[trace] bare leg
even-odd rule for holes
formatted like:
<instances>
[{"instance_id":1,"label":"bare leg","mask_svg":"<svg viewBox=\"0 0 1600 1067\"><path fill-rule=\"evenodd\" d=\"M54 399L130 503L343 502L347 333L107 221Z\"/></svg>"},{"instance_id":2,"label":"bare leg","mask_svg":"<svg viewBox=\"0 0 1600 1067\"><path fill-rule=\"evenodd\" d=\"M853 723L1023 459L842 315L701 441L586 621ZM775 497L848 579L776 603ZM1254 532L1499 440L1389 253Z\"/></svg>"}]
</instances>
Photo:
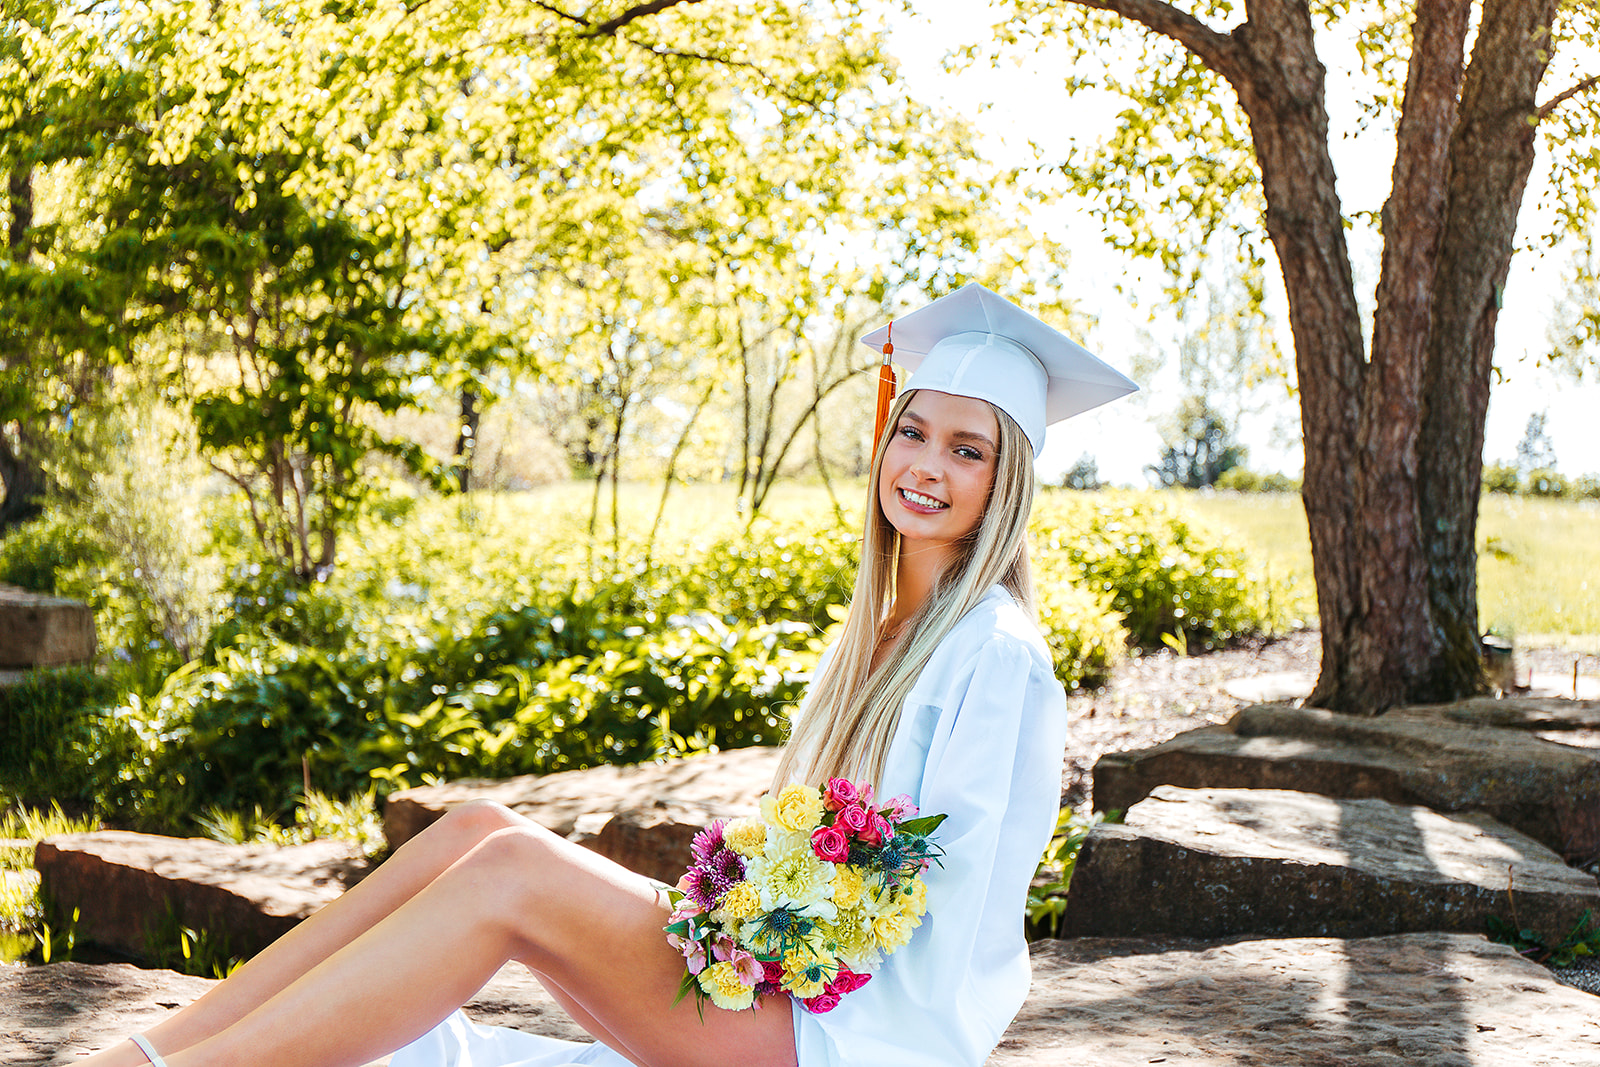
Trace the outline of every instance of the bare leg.
<instances>
[{"instance_id":1,"label":"bare leg","mask_svg":"<svg viewBox=\"0 0 1600 1067\"><path fill-rule=\"evenodd\" d=\"M506 827L531 825L529 820L496 803L472 802L455 808L401 848L366 879L287 933L194 1003L166 1018L147 1035L163 1059L223 1030L252 1011L403 904L491 834ZM79 1062L82 1067L141 1067L146 1057L130 1042L125 1042Z\"/></svg>"},{"instance_id":2,"label":"bare leg","mask_svg":"<svg viewBox=\"0 0 1600 1067\"><path fill-rule=\"evenodd\" d=\"M646 880L537 826L497 831L389 915L224 1031L167 1057L170 1067L214 1067L269 1062L278 1067L355 1067L392 1050L429 1029L472 994L506 959L517 958L551 979L613 1036L622 1051L649 1067L671 1067L724 1060L759 1067L794 1064L792 1024L788 1008L732 1013L707 1006L703 1023L691 998L671 1008L683 962L660 935L666 911Z\"/></svg>"}]
</instances>

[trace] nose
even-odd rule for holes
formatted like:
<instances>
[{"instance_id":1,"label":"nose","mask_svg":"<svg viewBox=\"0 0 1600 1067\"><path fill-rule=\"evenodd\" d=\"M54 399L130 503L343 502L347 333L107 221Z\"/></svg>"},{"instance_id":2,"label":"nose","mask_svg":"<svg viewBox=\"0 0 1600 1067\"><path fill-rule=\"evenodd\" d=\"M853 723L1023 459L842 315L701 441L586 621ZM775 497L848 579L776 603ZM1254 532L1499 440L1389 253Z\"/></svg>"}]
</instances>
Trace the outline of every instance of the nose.
<instances>
[{"instance_id":1,"label":"nose","mask_svg":"<svg viewBox=\"0 0 1600 1067\"><path fill-rule=\"evenodd\" d=\"M925 448L916 453L908 467L908 472L920 481L928 482L937 481L942 474L942 467L939 463L937 452L932 449Z\"/></svg>"}]
</instances>

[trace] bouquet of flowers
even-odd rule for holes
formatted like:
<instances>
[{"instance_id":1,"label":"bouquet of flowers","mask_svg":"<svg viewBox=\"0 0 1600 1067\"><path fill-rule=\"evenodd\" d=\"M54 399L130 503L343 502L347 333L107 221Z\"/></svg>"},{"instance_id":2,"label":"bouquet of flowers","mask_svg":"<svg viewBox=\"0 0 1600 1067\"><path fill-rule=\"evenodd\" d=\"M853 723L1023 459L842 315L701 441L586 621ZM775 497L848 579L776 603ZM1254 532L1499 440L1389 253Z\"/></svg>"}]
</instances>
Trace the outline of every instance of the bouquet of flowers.
<instances>
[{"instance_id":1,"label":"bouquet of flowers","mask_svg":"<svg viewBox=\"0 0 1600 1067\"><path fill-rule=\"evenodd\" d=\"M759 816L712 824L694 838L688 872L671 895L674 909L666 929L668 942L684 954L687 970L679 992L733 1011L750 1008L758 995L790 994L812 1012L830 1011L842 996L864 985L881 957L907 944L926 910L927 888L920 875L942 852L928 838L946 816L917 817L917 807L903 794L875 809L873 786L835 777L822 789L794 784L761 799Z\"/></svg>"}]
</instances>

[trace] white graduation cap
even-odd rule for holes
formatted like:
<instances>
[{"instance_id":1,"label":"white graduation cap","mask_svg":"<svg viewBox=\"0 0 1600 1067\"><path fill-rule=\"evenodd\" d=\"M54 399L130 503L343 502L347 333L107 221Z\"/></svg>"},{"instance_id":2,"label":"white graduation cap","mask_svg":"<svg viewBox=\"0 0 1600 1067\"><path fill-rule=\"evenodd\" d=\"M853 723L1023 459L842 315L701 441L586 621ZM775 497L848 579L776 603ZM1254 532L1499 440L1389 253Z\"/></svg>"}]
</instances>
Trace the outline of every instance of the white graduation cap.
<instances>
[{"instance_id":1,"label":"white graduation cap","mask_svg":"<svg viewBox=\"0 0 1600 1067\"><path fill-rule=\"evenodd\" d=\"M1027 435L1037 458L1042 450L1046 426L1137 390L1135 383L1038 318L978 283L972 283L869 332L860 339L877 353L892 336L893 359L913 372L904 389L925 389L988 401L1008 414Z\"/></svg>"}]
</instances>

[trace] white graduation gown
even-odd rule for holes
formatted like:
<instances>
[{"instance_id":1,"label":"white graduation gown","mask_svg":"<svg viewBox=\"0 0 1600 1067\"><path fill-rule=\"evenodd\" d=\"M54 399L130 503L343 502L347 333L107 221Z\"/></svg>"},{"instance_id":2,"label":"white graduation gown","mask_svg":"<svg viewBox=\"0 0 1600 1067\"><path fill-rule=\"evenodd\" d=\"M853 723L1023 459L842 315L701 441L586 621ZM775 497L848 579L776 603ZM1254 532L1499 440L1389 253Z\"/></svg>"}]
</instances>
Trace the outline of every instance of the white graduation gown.
<instances>
[{"instance_id":1,"label":"white graduation gown","mask_svg":"<svg viewBox=\"0 0 1600 1067\"><path fill-rule=\"evenodd\" d=\"M1022 917L1027 887L1053 829L1059 803L1061 763L1065 740L1065 699L1041 636L1005 590L996 586L941 642L907 699L886 763L881 798L908 793L924 814L948 813L934 840L944 849L943 864L928 870L929 911L911 942L884 961L868 984L844 997L834 1011L816 1016L793 1004L799 1067L975 1067L984 1061L1024 1001L1031 980ZM469 1023L458 1013L395 1055L390 1067L632 1067L624 1057L601 1044L584 1045Z\"/></svg>"}]
</instances>

